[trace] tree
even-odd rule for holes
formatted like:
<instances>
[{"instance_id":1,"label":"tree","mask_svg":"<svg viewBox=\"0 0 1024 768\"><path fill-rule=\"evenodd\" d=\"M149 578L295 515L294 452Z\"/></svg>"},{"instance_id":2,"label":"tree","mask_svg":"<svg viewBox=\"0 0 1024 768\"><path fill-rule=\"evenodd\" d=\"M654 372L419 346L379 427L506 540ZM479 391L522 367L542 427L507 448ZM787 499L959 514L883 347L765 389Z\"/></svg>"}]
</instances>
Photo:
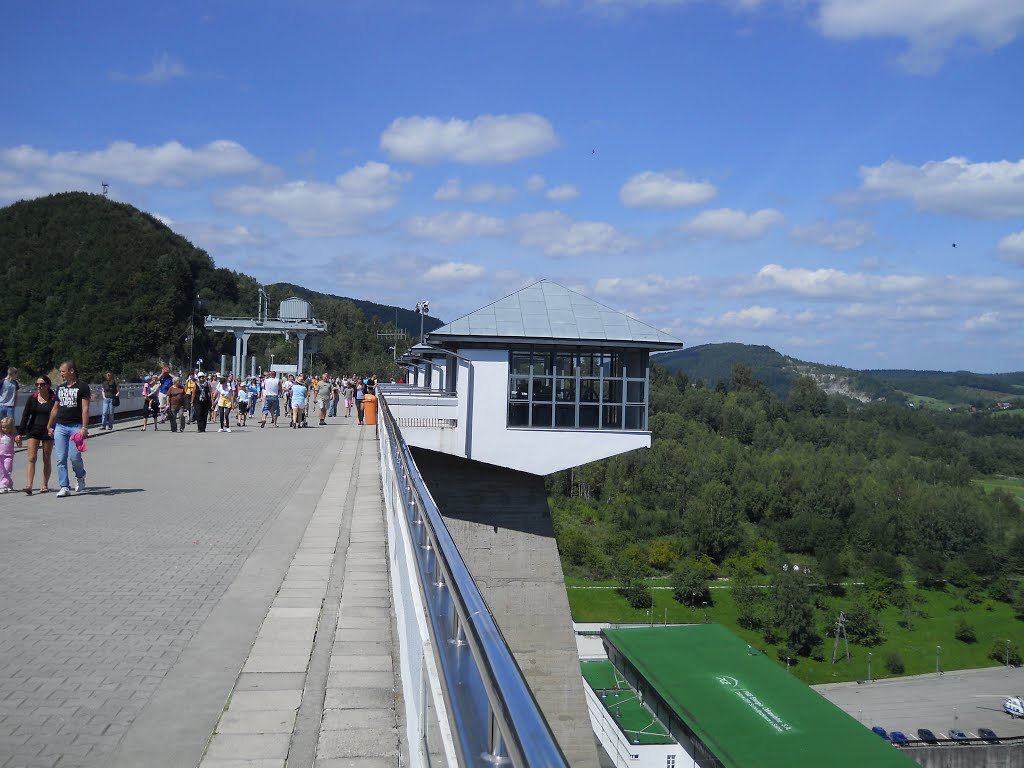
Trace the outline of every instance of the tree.
<instances>
[{"instance_id":1,"label":"tree","mask_svg":"<svg viewBox=\"0 0 1024 768\"><path fill-rule=\"evenodd\" d=\"M731 489L722 482L714 481L708 483L700 490L699 495L688 504L683 515L683 526L693 545L695 553L699 555L706 554L716 562L720 562L731 551L737 547L742 538L741 519Z\"/></svg>"},{"instance_id":2,"label":"tree","mask_svg":"<svg viewBox=\"0 0 1024 768\"><path fill-rule=\"evenodd\" d=\"M678 564L672 574L672 585L674 598L679 602L690 607L694 607L711 602L710 592L705 574L698 564L691 559L683 559Z\"/></svg>"},{"instance_id":3,"label":"tree","mask_svg":"<svg viewBox=\"0 0 1024 768\"><path fill-rule=\"evenodd\" d=\"M801 655L808 655L814 646L821 642L814 623L814 612L811 600L811 591L806 578L798 572L786 571L775 580L772 599L775 623L786 640L788 646Z\"/></svg>"},{"instance_id":4,"label":"tree","mask_svg":"<svg viewBox=\"0 0 1024 768\"><path fill-rule=\"evenodd\" d=\"M648 548L648 561L651 566L660 570L664 570L668 568L676 558L670 539L660 538L651 542Z\"/></svg>"},{"instance_id":5,"label":"tree","mask_svg":"<svg viewBox=\"0 0 1024 768\"><path fill-rule=\"evenodd\" d=\"M973 626L962 618L957 624L954 635L957 640L968 644L972 644L976 642L977 638L975 630Z\"/></svg>"},{"instance_id":6,"label":"tree","mask_svg":"<svg viewBox=\"0 0 1024 768\"><path fill-rule=\"evenodd\" d=\"M847 635L851 641L869 647L880 644L884 639L881 622L878 613L862 603L855 603L845 611Z\"/></svg>"},{"instance_id":7,"label":"tree","mask_svg":"<svg viewBox=\"0 0 1024 768\"><path fill-rule=\"evenodd\" d=\"M744 568L735 570L731 579L732 596L738 612L737 619L739 625L747 629L757 629L762 623L762 612L761 608L764 594L763 588L758 584L756 576L753 570Z\"/></svg>"}]
</instances>

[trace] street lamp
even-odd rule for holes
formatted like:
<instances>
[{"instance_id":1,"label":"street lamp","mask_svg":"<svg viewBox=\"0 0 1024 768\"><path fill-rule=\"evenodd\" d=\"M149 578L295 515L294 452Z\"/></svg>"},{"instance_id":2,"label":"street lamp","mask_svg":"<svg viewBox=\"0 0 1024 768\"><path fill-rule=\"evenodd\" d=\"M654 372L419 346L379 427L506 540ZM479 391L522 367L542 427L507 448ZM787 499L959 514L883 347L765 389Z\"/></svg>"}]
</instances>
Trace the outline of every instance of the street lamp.
<instances>
[{"instance_id":1,"label":"street lamp","mask_svg":"<svg viewBox=\"0 0 1024 768\"><path fill-rule=\"evenodd\" d=\"M424 317L429 314L429 301L425 300L416 304L415 310L417 314L420 314L421 320L421 343L423 343L425 338L424 333Z\"/></svg>"},{"instance_id":2,"label":"street lamp","mask_svg":"<svg viewBox=\"0 0 1024 768\"><path fill-rule=\"evenodd\" d=\"M868 682L870 683L872 680L872 654L870 651L868 654Z\"/></svg>"},{"instance_id":3,"label":"street lamp","mask_svg":"<svg viewBox=\"0 0 1024 768\"><path fill-rule=\"evenodd\" d=\"M786 664L787 672L791 671L790 670L790 663L791 659L788 655L786 659Z\"/></svg>"},{"instance_id":4,"label":"street lamp","mask_svg":"<svg viewBox=\"0 0 1024 768\"><path fill-rule=\"evenodd\" d=\"M703 604L704 612L704 623L708 623L708 602L704 600Z\"/></svg>"},{"instance_id":5,"label":"street lamp","mask_svg":"<svg viewBox=\"0 0 1024 768\"><path fill-rule=\"evenodd\" d=\"M1010 646L1011 642L1008 638L1006 641L1006 667L1009 668L1009 658Z\"/></svg>"},{"instance_id":6,"label":"street lamp","mask_svg":"<svg viewBox=\"0 0 1024 768\"><path fill-rule=\"evenodd\" d=\"M940 660L941 650L941 646L937 645L936 648L936 673L941 675Z\"/></svg>"}]
</instances>

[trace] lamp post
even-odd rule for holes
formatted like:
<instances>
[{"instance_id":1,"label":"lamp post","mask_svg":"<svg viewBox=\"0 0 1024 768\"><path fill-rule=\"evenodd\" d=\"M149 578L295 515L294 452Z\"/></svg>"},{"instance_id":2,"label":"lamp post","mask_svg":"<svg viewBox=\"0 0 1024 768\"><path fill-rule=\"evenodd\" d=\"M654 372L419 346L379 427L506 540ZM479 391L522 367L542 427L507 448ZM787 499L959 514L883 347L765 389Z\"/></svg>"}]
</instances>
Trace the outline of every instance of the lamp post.
<instances>
[{"instance_id":1,"label":"lamp post","mask_svg":"<svg viewBox=\"0 0 1024 768\"><path fill-rule=\"evenodd\" d=\"M868 682L870 683L872 680L872 654L870 651L868 654Z\"/></svg>"},{"instance_id":2,"label":"lamp post","mask_svg":"<svg viewBox=\"0 0 1024 768\"><path fill-rule=\"evenodd\" d=\"M936 673L941 675L940 660L941 650L941 646L937 644L936 649Z\"/></svg>"},{"instance_id":3,"label":"lamp post","mask_svg":"<svg viewBox=\"0 0 1024 768\"><path fill-rule=\"evenodd\" d=\"M429 314L429 301L425 300L416 304L415 310L417 314L420 314L421 320L421 343L423 343L425 338L424 333L424 317Z\"/></svg>"},{"instance_id":4,"label":"lamp post","mask_svg":"<svg viewBox=\"0 0 1024 768\"><path fill-rule=\"evenodd\" d=\"M791 660L789 656L787 656L786 661L786 666L787 672L790 672L790 662Z\"/></svg>"},{"instance_id":5,"label":"lamp post","mask_svg":"<svg viewBox=\"0 0 1024 768\"><path fill-rule=\"evenodd\" d=\"M1011 640L1007 639L1006 642L1005 657L1006 667L1009 668L1009 656Z\"/></svg>"},{"instance_id":6,"label":"lamp post","mask_svg":"<svg viewBox=\"0 0 1024 768\"><path fill-rule=\"evenodd\" d=\"M708 602L704 600L703 604L704 614L704 623L708 623Z\"/></svg>"},{"instance_id":7,"label":"lamp post","mask_svg":"<svg viewBox=\"0 0 1024 768\"><path fill-rule=\"evenodd\" d=\"M189 337L190 349L189 353L190 369L190 375L191 373L191 368L195 365L193 353L194 351L194 317L196 306L200 301L199 295L196 295L195 300L192 304L190 315L190 332Z\"/></svg>"}]
</instances>

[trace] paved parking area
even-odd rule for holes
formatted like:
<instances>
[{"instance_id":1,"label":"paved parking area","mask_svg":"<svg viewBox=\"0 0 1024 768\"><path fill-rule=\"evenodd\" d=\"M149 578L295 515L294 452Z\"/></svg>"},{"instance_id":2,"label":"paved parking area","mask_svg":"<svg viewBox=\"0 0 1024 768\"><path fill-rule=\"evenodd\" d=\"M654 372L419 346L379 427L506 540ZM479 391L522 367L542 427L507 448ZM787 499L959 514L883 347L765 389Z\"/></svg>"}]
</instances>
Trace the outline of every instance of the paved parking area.
<instances>
[{"instance_id":1,"label":"paved parking area","mask_svg":"<svg viewBox=\"0 0 1024 768\"><path fill-rule=\"evenodd\" d=\"M846 683L816 686L817 691L869 728L878 725L889 731L898 730L915 739L918 728L929 728L940 738L947 738L949 729L956 727L975 738L978 727L988 727L1001 737L1024 736L1024 720L1011 718L1002 712L1002 705L1007 696L1024 693L1024 669L996 667L992 668L925 675L860 684Z\"/></svg>"},{"instance_id":2,"label":"paved parking area","mask_svg":"<svg viewBox=\"0 0 1024 768\"><path fill-rule=\"evenodd\" d=\"M326 428L260 430L257 425L222 433L120 430L91 439L86 457L89 492L61 500L48 494L0 496L0 767L33 766L197 765L295 556L343 446L350 440L368 440L366 454L375 452L372 431L337 418ZM16 479L24 476L23 453L15 462Z\"/></svg>"}]
</instances>

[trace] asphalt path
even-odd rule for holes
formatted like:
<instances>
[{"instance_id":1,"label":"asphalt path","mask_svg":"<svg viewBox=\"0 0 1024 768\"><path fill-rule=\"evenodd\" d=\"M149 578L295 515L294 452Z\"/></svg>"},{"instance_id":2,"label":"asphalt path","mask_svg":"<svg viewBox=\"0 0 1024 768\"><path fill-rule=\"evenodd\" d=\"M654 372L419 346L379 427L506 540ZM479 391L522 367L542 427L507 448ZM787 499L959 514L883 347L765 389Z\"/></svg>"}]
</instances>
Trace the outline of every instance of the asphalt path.
<instances>
[{"instance_id":1,"label":"asphalt path","mask_svg":"<svg viewBox=\"0 0 1024 768\"><path fill-rule=\"evenodd\" d=\"M930 728L939 739L948 738L949 730L954 727L964 731L970 737L976 737L978 727L991 728L999 737L1024 736L1024 719L1012 719L1001 710L1006 697L1024 694L1024 669L996 667L976 670L965 670L864 683L839 683L816 686L815 690L869 728L878 725L889 731L899 730L914 740L918 728Z\"/></svg>"}]
</instances>

